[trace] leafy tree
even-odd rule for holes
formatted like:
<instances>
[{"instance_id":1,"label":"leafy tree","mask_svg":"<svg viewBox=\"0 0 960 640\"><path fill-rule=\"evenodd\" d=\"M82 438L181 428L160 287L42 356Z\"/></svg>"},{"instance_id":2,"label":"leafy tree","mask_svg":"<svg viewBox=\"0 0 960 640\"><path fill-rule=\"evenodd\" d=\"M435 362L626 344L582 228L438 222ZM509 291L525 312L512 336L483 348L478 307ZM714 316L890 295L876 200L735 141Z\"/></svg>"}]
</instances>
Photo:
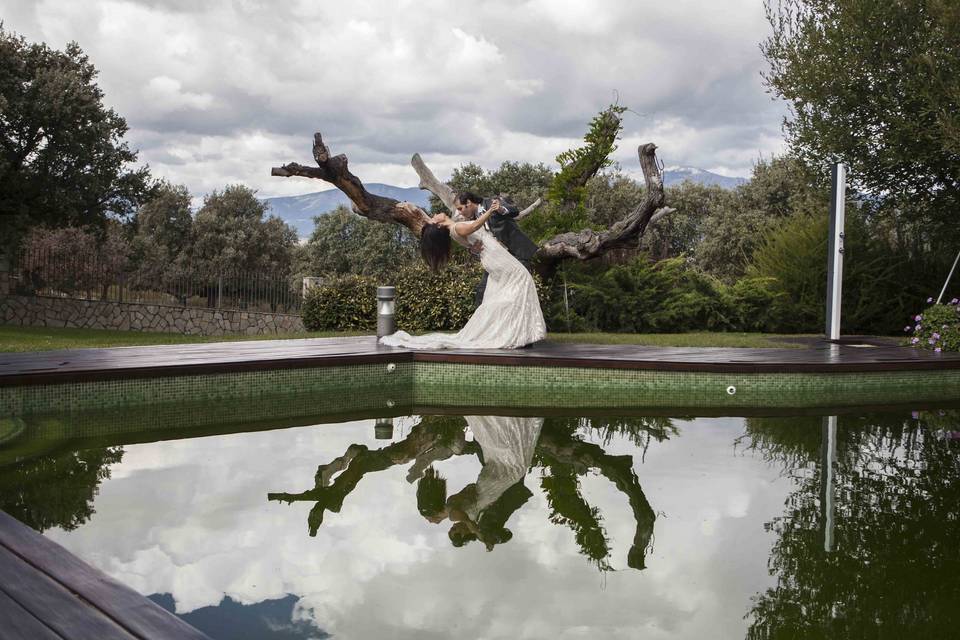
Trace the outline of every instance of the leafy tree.
<instances>
[{"instance_id":1,"label":"leafy tree","mask_svg":"<svg viewBox=\"0 0 960 640\"><path fill-rule=\"evenodd\" d=\"M828 210L828 192L796 158L785 156L756 162L750 182L741 185L727 198L717 193L717 206L704 218L701 228L701 238L692 252L692 260L702 270L730 284L743 276L754 252L767 232L788 217L800 213L824 212Z\"/></svg>"},{"instance_id":2,"label":"leafy tree","mask_svg":"<svg viewBox=\"0 0 960 640\"><path fill-rule=\"evenodd\" d=\"M137 212L134 222L136 229L132 244L139 278L146 282L155 283L163 281L165 277L172 274L171 265L176 264L181 255L188 247L191 241L193 220L190 209L190 194L185 186L172 184L162 180L155 188L152 196Z\"/></svg>"},{"instance_id":3,"label":"leafy tree","mask_svg":"<svg viewBox=\"0 0 960 640\"><path fill-rule=\"evenodd\" d=\"M285 273L290 270L297 241L296 231L276 216L264 217L268 206L256 198L254 190L242 185L230 185L219 191L214 191L206 197L193 222L192 242L182 258L199 271L209 273L221 273L243 271L256 271L262 273Z\"/></svg>"},{"instance_id":4,"label":"leafy tree","mask_svg":"<svg viewBox=\"0 0 960 640\"><path fill-rule=\"evenodd\" d=\"M956 411L942 416L921 412L915 420L898 415L840 416L836 437L836 461L833 465L833 548L828 552L824 550L825 519L823 509L822 418L747 418L747 435L751 447L772 461L782 462L796 486L785 501L783 514L764 525L775 537L768 565L775 584L752 597L748 639L907 638L944 638L953 636L960 620L956 600L960 595L957 573L960 568L960 516L957 495L960 467L957 442L948 436L957 424Z\"/></svg>"},{"instance_id":5,"label":"leafy tree","mask_svg":"<svg viewBox=\"0 0 960 640\"><path fill-rule=\"evenodd\" d=\"M838 160L851 166L850 182L883 204L888 214L908 217L921 223L920 231L929 243L949 243L960 238L960 225L956 225L956 212L960 202L960 8L954 0L906 0L898 2L878 2L871 0L766 0L766 12L774 33L760 46L771 67L765 78L770 90L791 102L791 114L784 126L793 150L807 165L823 167Z\"/></svg>"},{"instance_id":6,"label":"leafy tree","mask_svg":"<svg viewBox=\"0 0 960 640\"><path fill-rule=\"evenodd\" d=\"M399 267L410 263L418 258L418 243L406 228L395 225L388 225L361 217L345 206L341 206L331 212L314 218L315 227L300 256L298 270L305 275L324 276L349 274L381 277L392 273Z\"/></svg>"},{"instance_id":7,"label":"leafy tree","mask_svg":"<svg viewBox=\"0 0 960 640\"><path fill-rule=\"evenodd\" d=\"M63 52L51 49L47 45L28 43L23 37L4 30L0 23L0 217L0 247L11 251L17 246L28 228L34 226L62 227L103 226L109 214L124 216L131 213L148 192L148 172L146 168L130 169L137 156L122 139L127 131L125 119L103 105L103 93L95 81L98 72L76 43L69 43Z\"/></svg>"},{"instance_id":8,"label":"leafy tree","mask_svg":"<svg viewBox=\"0 0 960 640\"><path fill-rule=\"evenodd\" d=\"M476 163L469 163L454 170L449 184L456 192L471 191L483 197L499 194L507 194L523 209L538 198L545 196L553 179L553 172L542 163L536 164L505 161L496 170L486 171ZM443 210L437 200L433 211Z\"/></svg>"},{"instance_id":9,"label":"leafy tree","mask_svg":"<svg viewBox=\"0 0 960 640\"><path fill-rule=\"evenodd\" d=\"M692 253L706 233L706 221L713 215L720 211L729 210L732 193L718 186L706 186L685 179L681 184L666 188L666 200L676 211L658 221L644 236L641 246L646 249L657 259L664 259Z\"/></svg>"},{"instance_id":10,"label":"leafy tree","mask_svg":"<svg viewBox=\"0 0 960 640\"><path fill-rule=\"evenodd\" d=\"M102 481L111 478L110 466L120 462L123 455L123 447L106 447L50 454L26 459L4 468L4 473L0 474L0 508L39 532L55 527L72 530L88 521L94 513L93 502Z\"/></svg>"},{"instance_id":11,"label":"leafy tree","mask_svg":"<svg viewBox=\"0 0 960 640\"><path fill-rule=\"evenodd\" d=\"M821 331L825 322L825 311L829 220L825 212L811 214L799 213L788 219L784 224L769 232L753 256L748 275L755 277L772 278L776 281L775 288L785 294L789 311L785 316L783 329L793 331ZM853 207L846 218L844 252L842 330L847 333L874 333L889 334L902 328L902 323L918 294L914 286L903 281L899 257L870 235L866 226Z\"/></svg>"},{"instance_id":12,"label":"leafy tree","mask_svg":"<svg viewBox=\"0 0 960 640\"><path fill-rule=\"evenodd\" d=\"M630 211L642 200L644 190L643 186L622 172L621 168L617 165L613 170L600 173L589 180L586 186L584 205L591 225L602 228L608 228L626 215Z\"/></svg>"},{"instance_id":13,"label":"leafy tree","mask_svg":"<svg viewBox=\"0 0 960 640\"><path fill-rule=\"evenodd\" d=\"M100 234L74 227L51 229L35 227L28 232L23 243L19 266L28 277L30 293L42 289L49 293L73 295L84 293L90 295L105 294L104 289L117 281L118 277L127 269L130 244L122 227L114 221Z\"/></svg>"}]
</instances>

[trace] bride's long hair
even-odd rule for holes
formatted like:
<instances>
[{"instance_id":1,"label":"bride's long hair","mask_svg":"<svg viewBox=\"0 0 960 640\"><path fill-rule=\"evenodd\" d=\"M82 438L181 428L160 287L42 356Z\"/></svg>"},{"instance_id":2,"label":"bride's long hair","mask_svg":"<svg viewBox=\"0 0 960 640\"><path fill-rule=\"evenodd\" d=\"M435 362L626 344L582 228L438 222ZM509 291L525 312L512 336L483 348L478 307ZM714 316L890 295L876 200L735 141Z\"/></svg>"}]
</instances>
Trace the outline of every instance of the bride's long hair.
<instances>
[{"instance_id":1,"label":"bride's long hair","mask_svg":"<svg viewBox=\"0 0 960 640\"><path fill-rule=\"evenodd\" d=\"M422 257L433 271L437 271L446 265L450 258L451 244L450 232L448 228L439 224L425 224L421 232L420 248Z\"/></svg>"}]
</instances>

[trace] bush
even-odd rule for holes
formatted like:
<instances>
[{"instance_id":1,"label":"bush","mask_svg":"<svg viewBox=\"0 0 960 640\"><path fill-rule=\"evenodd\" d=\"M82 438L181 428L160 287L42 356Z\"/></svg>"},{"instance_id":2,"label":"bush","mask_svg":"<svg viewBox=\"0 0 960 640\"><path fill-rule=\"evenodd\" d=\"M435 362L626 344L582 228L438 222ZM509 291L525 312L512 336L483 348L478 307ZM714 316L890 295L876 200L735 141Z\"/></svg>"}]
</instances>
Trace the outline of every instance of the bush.
<instances>
[{"instance_id":1,"label":"bush","mask_svg":"<svg viewBox=\"0 0 960 640\"><path fill-rule=\"evenodd\" d=\"M800 214L787 219L782 225L768 233L763 243L755 252L747 272L749 277L774 279L773 289L784 295L779 300L779 331L822 331L825 324L828 237L829 221L825 215ZM895 332L912 296L916 295L911 289L912 284L903 282L903 260L881 243L870 238L858 215L851 215L846 220L845 231L842 328L845 333L873 333L890 334Z\"/></svg>"},{"instance_id":2,"label":"bush","mask_svg":"<svg viewBox=\"0 0 960 640\"><path fill-rule=\"evenodd\" d=\"M309 291L303 305L303 321L307 330L376 330L376 289L378 285L390 284L397 287L396 319L398 328L415 333L430 331L455 331L463 327L474 311L475 289L484 273L478 260L470 260L463 262L453 262L441 272L435 274L419 262L398 269L390 282L365 276L345 276L330 281ZM548 304L548 292L539 277L534 275L543 308Z\"/></svg>"},{"instance_id":3,"label":"bush","mask_svg":"<svg viewBox=\"0 0 960 640\"><path fill-rule=\"evenodd\" d=\"M730 286L688 264L682 257L654 262L642 254L627 263L604 269L594 265L569 265L557 280L552 304L547 311L547 322L550 329L575 332L600 331L625 333L709 331L776 331L783 323L787 313L786 297L773 278L745 278ZM568 311L564 306L563 277L567 282Z\"/></svg>"},{"instance_id":4,"label":"bush","mask_svg":"<svg viewBox=\"0 0 960 640\"><path fill-rule=\"evenodd\" d=\"M365 276L344 276L315 287L307 292L302 307L302 317L305 328L310 331L359 330L374 330L376 326L376 285L373 279Z\"/></svg>"},{"instance_id":5,"label":"bush","mask_svg":"<svg viewBox=\"0 0 960 640\"><path fill-rule=\"evenodd\" d=\"M905 331L914 333L909 344L922 348L932 350L936 352L949 351L955 352L960 351L960 301L955 298L946 304L935 304L925 309L923 313L913 317L910 324L905 327Z\"/></svg>"}]
</instances>

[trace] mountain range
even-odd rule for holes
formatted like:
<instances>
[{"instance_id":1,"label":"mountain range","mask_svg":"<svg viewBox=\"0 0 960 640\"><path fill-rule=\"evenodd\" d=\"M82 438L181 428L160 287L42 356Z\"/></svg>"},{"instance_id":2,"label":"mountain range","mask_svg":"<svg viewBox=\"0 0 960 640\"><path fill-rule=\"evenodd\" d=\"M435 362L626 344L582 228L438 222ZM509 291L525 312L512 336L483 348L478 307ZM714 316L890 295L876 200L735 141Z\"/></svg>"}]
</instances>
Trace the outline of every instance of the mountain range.
<instances>
[{"instance_id":1,"label":"mountain range","mask_svg":"<svg viewBox=\"0 0 960 640\"><path fill-rule=\"evenodd\" d=\"M331 211L341 205L349 206L350 202L346 195L336 188L323 191L293 196L264 198L263 202L269 205L269 213L280 218L295 229L299 237L307 239L314 229L313 218ZM723 176L705 170L689 167L667 167L663 173L665 186L677 185L686 180L705 185L716 185L723 188L732 189L748 180L744 178ZM429 192L415 187L400 187L379 183L369 183L364 185L370 193L399 200L412 202L423 208L429 207Z\"/></svg>"}]
</instances>

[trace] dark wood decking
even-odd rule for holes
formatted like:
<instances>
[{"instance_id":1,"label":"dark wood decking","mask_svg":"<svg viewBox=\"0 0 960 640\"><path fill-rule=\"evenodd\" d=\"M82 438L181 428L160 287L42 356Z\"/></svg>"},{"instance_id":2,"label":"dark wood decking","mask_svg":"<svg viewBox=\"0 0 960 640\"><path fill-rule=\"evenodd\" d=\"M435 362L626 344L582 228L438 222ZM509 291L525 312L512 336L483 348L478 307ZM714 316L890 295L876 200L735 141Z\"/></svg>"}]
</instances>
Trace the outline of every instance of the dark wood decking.
<instances>
[{"instance_id":1,"label":"dark wood decking","mask_svg":"<svg viewBox=\"0 0 960 640\"><path fill-rule=\"evenodd\" d=\"M91 349L25 353L0 353L0 386L175 375L386 362L407 362L418 361L521 366L550 366L717 372L842 372L960 369L960 354L937 354L929 351L897 346L861 346L821 342L804 349L674 348L621 345L566 344L547 342L517 350L483 350L414 351L380 346L372 336L361 337L240 342Z\"/></svg>"},{"instance_id":2,"label":"dark wood decking","mask_svg":"<svg viewBox=\"0 0 960 640\"><path fill-rule=\"evenodd\" d=\"M20 639L28 640L91 639L104 640L161 639L210 640L207 636L146 598L88 565L59 545L32 530L0 510L0 637L11 640Z\"/></svg>"}]
</instances>

